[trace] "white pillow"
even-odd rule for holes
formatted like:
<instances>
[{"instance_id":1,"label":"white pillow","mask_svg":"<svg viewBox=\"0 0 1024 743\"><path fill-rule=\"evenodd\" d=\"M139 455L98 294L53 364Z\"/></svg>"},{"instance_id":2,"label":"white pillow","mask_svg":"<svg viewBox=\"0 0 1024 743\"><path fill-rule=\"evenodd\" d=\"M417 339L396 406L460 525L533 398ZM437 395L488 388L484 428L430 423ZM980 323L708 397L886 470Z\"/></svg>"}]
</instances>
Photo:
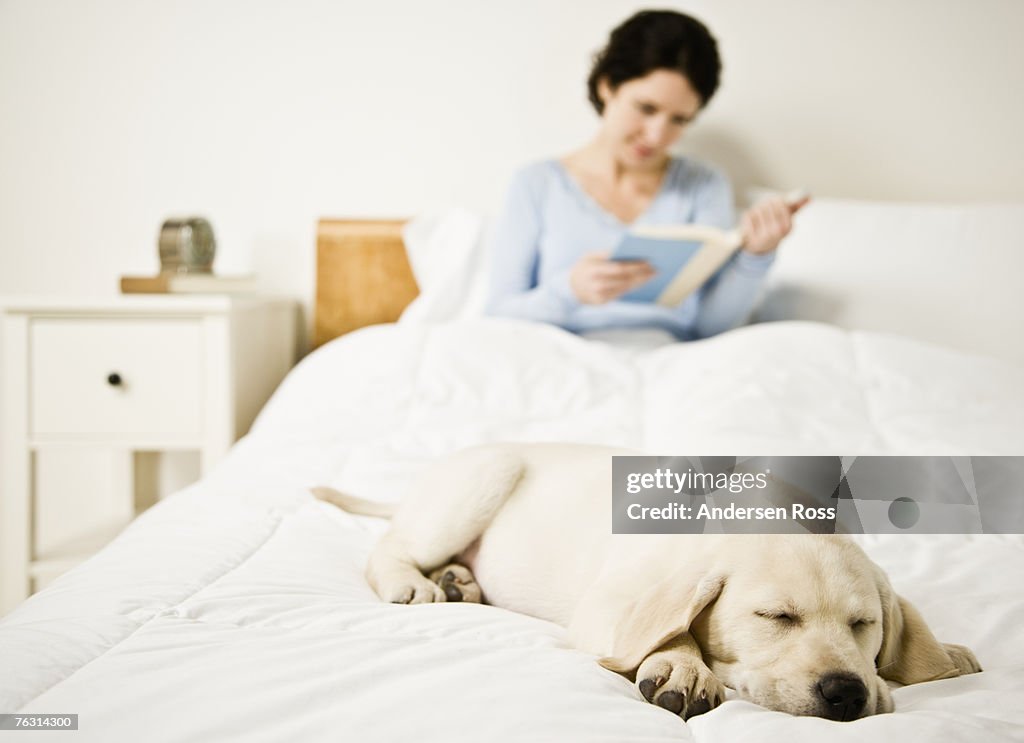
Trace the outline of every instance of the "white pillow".
<instances>
[{"instance_id":1,"label":"white pillow","mask_svg":"<svg viewBox=\"0 0 1024 743\"><path fill-rule=\"evenodd\" d=\"M784 241L767 280L765 294L755 316L757 321L795 319L816 320L852 329L891 332L1024 363L1024 293L1019 289L1024 270L1024 205L939 205L869 202L816 198L797 215L793 233Z\"/></svg>"},{"instance_id":2,"label":"white pillow","mask_svg":"<svg viewBox=\"0 0 1024 743\"><path fill-rule=\"evenodd\" d=\"M483 215L464 208L454 208L437 215L425 215L409 220L403 231L403 238L412 269L421 293L402 313L398 323L417 323L444 322L482 315L487 300L488 280L487 244L488 240L488 223Z\"/></svg>"}]
</instances>

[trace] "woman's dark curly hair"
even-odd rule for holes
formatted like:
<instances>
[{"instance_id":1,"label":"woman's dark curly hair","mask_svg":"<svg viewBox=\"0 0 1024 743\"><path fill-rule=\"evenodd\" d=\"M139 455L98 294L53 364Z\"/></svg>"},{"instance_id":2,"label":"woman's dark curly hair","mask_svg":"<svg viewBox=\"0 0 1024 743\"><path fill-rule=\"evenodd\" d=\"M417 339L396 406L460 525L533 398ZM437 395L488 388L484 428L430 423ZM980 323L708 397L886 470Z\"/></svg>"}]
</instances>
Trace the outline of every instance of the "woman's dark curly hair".
<instances>
[{"instance_id":1,"label":"woman's dark curly hair","mask_svg":"<svg viewBox=\"0 0 1024 743\"><path fill-rule=\"evenodd\" d=\"M693 17L673 11L660 11L649 10L639 12L614 29L605 48L595 55L593 67L588 79L588 98L599 114L603 113L604 105L598 94L598 82L605 78L612 90L632 79L643 77L659 68L679 72L688 80L700 97L703 107L707 104L718 87L721 67L716 41L705 26Z\"/></svg>"}]
</instances>

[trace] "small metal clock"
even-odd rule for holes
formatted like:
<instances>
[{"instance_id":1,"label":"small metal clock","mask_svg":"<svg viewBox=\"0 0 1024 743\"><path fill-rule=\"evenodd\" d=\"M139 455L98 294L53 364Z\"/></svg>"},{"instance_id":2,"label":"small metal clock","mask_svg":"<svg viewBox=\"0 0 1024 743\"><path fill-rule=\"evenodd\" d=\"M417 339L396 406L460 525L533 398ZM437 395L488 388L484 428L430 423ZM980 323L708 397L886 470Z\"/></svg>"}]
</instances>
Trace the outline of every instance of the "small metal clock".
<instances>
[{"instance_id":1,"label":"small metal clock","mask_svg":"<svg viewBox=\"0 0 1024 743\"><path fill-rule=\"evenodd\" d=\"M211 273L216 247L213 231L209 221L201 217L168 218L161 227L158 241L161 266L161 273Z\"/></svg>"}]
</instances>

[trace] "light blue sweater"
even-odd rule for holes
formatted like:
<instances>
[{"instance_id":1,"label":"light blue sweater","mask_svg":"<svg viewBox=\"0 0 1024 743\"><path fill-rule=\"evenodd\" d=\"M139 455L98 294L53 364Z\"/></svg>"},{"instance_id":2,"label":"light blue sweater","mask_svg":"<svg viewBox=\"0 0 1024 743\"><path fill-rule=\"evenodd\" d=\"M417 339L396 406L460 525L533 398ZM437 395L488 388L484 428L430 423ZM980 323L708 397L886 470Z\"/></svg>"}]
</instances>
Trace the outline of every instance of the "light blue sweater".
<instances>
[{"instance_id":1,"label":"light blue sweater","mask_svg":"<svg viewBox=\"0 0 1024 743\"><path fill-rule=\"evenodd\" d=\"M568 274L584 253L613 248L630 226L599 206L555 158L532 164L515 173L503 210L493 233L491 248L492 265L488 314L548 322L576 332L614 328L645 327L663 328L683 340L712 336L741 324L749 314L763 278L774 258L774 253L756 256L740 251L699 290L674 309L648 304L615 301L600 305L581 304L571 290ZM664 224L697 223L731 229L735 223L732 192L727 180L716 170L690 159L673 157L655 199L633 224Z\"/></svg>"}]
</instances>

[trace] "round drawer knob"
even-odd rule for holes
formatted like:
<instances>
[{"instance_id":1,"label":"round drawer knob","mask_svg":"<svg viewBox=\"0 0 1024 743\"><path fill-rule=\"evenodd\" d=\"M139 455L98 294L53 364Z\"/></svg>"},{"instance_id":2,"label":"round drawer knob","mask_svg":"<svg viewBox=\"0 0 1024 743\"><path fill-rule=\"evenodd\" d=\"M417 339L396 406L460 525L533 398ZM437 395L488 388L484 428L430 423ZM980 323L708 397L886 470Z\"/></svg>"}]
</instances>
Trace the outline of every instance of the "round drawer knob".
<instances>
[{"instance_id":1,"label":"round drawer knob","mask_svg":"<svg viewBox=\"0 0 1024 743\"><path fill-rule=\"evenodd\" d=\"M122 385L123 379L119 373L113 372L108 375L107 380L109 385L117 387Z\"/></svg>"}]
</instances>

